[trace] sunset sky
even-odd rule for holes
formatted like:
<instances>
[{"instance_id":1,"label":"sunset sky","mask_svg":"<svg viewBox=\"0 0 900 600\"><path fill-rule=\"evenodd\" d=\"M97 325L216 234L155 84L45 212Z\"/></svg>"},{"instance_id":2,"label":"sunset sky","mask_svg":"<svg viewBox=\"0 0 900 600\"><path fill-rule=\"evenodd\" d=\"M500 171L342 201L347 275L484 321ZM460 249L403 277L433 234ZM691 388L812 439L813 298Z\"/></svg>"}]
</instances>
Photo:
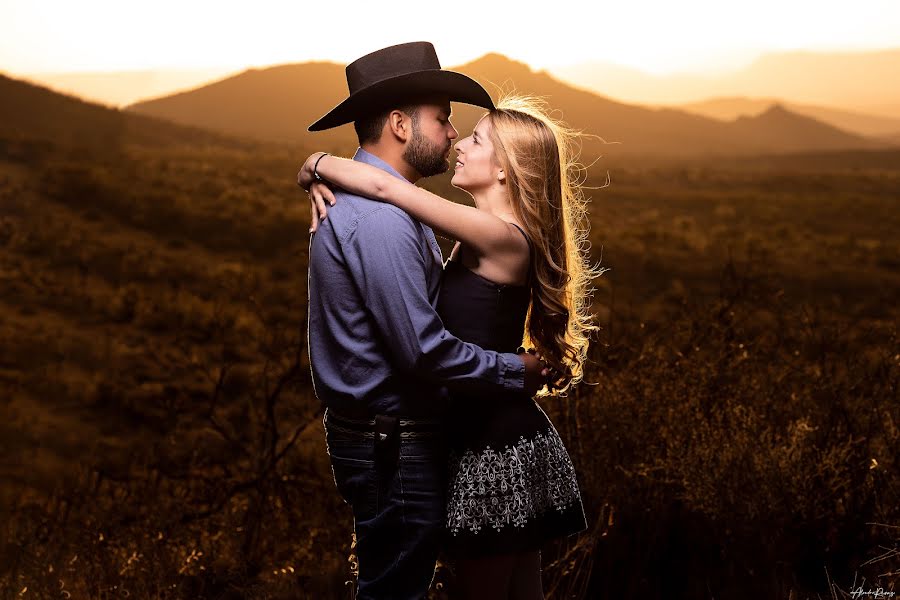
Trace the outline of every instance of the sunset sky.
<instances>
[{"instance_id":1,"label":"sunset sky","mask_svg":"<svg viewBox=\"0 0 900 600\"><path fill-rule=\"evenodd\" d=\"M152 2L112 0L0 0L0 71L15 74L52 72L219 67L239 68L323 59L346 63L370 51L390 44L422 39L434 42L444 67L460 64L493 50L542 68L597 60L621 64L654 73L726 69L743 66L762 52L784 50L858 50L900 47L900 3L896 0L856 0L852 3L815 0L757 0L745 2L713 0L585 2L550 2L551 10L511 9L507 3L410 1L379 2L350 0L224 2L220 0L156 0Z\"/></svg>"}]
</instances>

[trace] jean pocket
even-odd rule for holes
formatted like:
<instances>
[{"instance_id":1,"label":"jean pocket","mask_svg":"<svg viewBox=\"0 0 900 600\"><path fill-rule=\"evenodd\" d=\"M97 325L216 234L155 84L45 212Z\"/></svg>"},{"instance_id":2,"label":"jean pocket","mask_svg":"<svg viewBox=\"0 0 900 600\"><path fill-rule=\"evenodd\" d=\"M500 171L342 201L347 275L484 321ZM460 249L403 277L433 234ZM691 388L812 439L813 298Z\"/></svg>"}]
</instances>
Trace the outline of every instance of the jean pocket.
<instances>
[{"instance_id":1,"label":"jean pocket","mask_svg":"<svg viewBox=\"0 0 900 600\"><path fill-rule=\"evenodd\" d=\"M409 527L431 530L442 527L445 519L446 501L446 469L444 460L433 454L410 454L401 456L399 463L399 476L402 493L402 506L404 523Z\"/></svg>"},{"instance_id":2,"label":"jean pocket","mask_svg":"<svg viewBox=\"0 0 900 600\"><path fill-rule=\"evenodd\" d=\"M377 484L374 461L370 459L331 454L331 462L335 484L342 498L352 507L355 519L359 520L368 519L375 515L377 507Z\"/></svg>"}]
</instances>

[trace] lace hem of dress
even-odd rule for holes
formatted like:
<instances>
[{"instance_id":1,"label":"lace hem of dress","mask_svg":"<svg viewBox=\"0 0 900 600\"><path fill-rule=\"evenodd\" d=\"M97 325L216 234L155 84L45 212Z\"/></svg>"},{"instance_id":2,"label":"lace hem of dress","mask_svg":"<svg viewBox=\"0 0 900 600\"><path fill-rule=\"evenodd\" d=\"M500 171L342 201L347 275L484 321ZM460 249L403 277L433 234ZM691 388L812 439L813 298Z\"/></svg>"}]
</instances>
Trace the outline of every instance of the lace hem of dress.
<instances>
[{"instance_id":1,"label":"lace hem of dress","mask_svg":"<svg viewBox=\"0 0 900 600\"><path fill-rule=\"evenodd\" d=\"M483 528L490 527L498 531L505 526L524 527L529 519L550 510L562 511L580 500L575 471L570 458L557 432L552 428L527 440L523 435L516 444L497 451L489 447L477 453L470 450L460 456L451 456L451 478L449 492L447 526L451 533L456 534L462 529L477 533Z\"/></svg>"}]
</instances>

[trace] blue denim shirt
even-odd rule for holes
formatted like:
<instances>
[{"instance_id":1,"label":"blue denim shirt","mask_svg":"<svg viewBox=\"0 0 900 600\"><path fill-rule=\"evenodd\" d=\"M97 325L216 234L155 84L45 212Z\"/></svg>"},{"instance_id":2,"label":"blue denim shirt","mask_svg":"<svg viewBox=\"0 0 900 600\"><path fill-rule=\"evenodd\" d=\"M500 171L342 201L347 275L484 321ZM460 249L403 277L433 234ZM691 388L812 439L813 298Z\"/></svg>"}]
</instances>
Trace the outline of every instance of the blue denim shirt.
<instances>
[{"instance_id":1,"label":"blue denim shirt","mask_svg":"<svg viewBox=\"0 0 900 600\"><path fill-rule=\"evenodd\" d=\"M441 251L432 229L393 205L358 196L339 189L335 191L336 202L310 240L308 280L308 345L314 391L325 406L336 410L367 407L374 412L405 416L440 415L446 407L447 391L444 385L475 387L481 391L524 389L524 362L515 354L492 352L457 339L446 330L436 310L443 266ZM359 148L353 158L403 178L397 171L376 156Z\"/></svg>"}]
</instances>

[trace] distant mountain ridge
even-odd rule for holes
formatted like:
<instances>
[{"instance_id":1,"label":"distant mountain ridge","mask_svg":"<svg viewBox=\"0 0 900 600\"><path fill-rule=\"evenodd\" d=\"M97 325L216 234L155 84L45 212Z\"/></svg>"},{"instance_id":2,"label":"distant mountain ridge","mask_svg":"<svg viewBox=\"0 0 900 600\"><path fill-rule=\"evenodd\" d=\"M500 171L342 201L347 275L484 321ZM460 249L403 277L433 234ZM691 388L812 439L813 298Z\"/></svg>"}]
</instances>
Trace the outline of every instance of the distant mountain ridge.
<instances>
[{"instance_id":1,"label":"distant mountain ridge","mask_svg":"<svg viewBox=\"0 0 900 600\"><path fill-rule=\"evenodd\" d=\"M789 111L811 117L847 131L861 135L876 137L896 134L900 134L900 118L890 118L853 111L842 110L808 104L803 104L784 101L777 98L718 97L707 100L679 105L678 108L706 116L728 121L733 120L741 116L755 116L777 103L782 105Z\"/></svg>"},{"instance_id":2,"label":"distant mountain ridge","mask_svg":"<svg viewBox=\"0 0 900 600\"><path fill-rule=\"evenodd\" d=\"M765 53L744 68L714 73L679 73L667 75L650 74L635 68L607 62L596 61L547 69L552 76L575 87L634 104L685 109L721 119L732 120L741 114L758 114L777 101L790 111L809 116L859 135L890 138L900 130L896 126L900 113L900 48L879 51L837 52L806 51ZM73 94L90 101L117 107L188 91L239 73L240 69L208 68L204 69L164 69L111 72L45 73L25 74L20 78L65 94Z\"/></svg>"},{"instance_id":3,"label":"distant mountain ridge","mask_svg":"<svg viewBox=\"0 0 900 600\"><path fill-rule=\"evenodd\" d=\"M574 86L644 104L673 106L696 102L700 99L726 96L771 97L786 99L788 103L805 104L864 113L895 119L900 118L900 48L875 51L845 52L823 52L799 51L767 53L743 69L714 75L683 73L656 76L638 70L602 62L588 62L578 65L552 69L553 74Z\"/></svg>"},{"instance_id":4,"label":"distant mountain ridge","mask_svg":"<svg viewBox=\"0 0 900 600\"><path fill-rule=\"evenodd\" d=\"M85 100L116 108L146 99L162 96L208 84L216 79L232 75L237 69L219 68L205 69L149 69L128 71L98 72L43 73L23 76L19 78L51 89L60 93L78 96Z\"/></svg>"},{"instance_id":5,"label":"distant mountain ridge","mask_svg":"<svg viewBox=\"0 0 900 600\"><path fill-rule=\"evenodd\" d=\"M523 63L492 53L454 69L475 78L496 98L500 92L513 90L545 98L552 109L558 109L569 125L614 143L604 144L597 140L586 140L585 150L591 154L654 154L661 155L748 154L840 149L873 149L887 147L890 143L853 134L778 106L760 115L726 123L675 108L654 109L625 103L571 86L542 71L537 73ZM262 69L252 69L194 90L134 104L124 110L231 134L267 140L345 149L356 145L352 125L313 135L306 132L306 127L347 95L344 67L338 64L317 62L283 65ZM482 110L455 104L454 122L462 133L470 131Z\"/></svg>"}]
</instances>

